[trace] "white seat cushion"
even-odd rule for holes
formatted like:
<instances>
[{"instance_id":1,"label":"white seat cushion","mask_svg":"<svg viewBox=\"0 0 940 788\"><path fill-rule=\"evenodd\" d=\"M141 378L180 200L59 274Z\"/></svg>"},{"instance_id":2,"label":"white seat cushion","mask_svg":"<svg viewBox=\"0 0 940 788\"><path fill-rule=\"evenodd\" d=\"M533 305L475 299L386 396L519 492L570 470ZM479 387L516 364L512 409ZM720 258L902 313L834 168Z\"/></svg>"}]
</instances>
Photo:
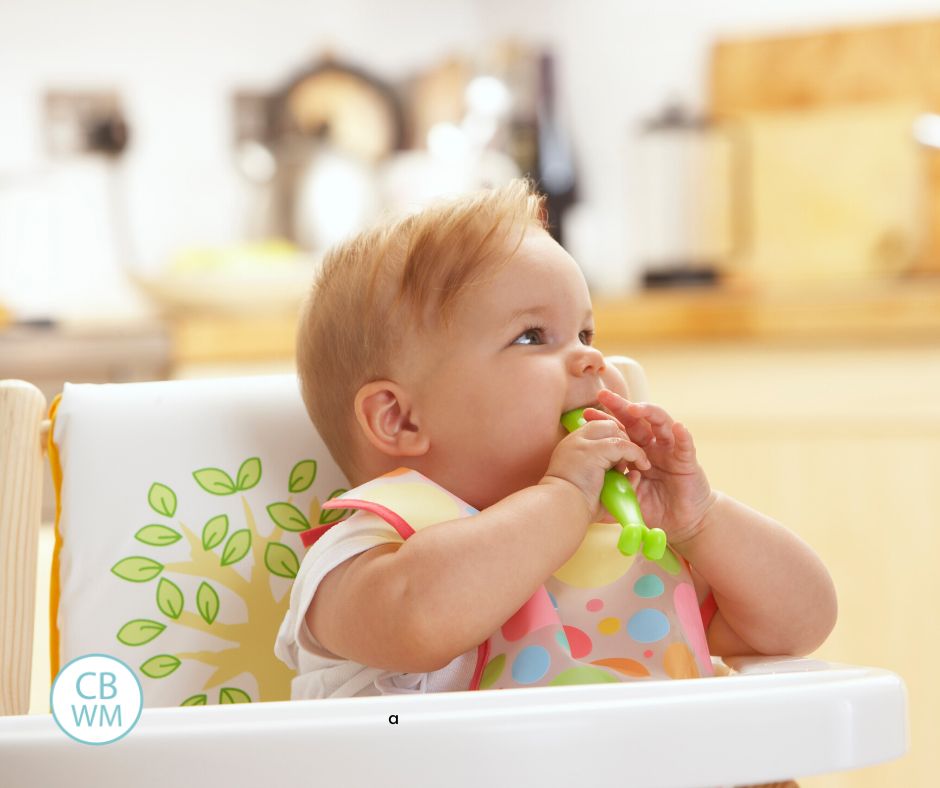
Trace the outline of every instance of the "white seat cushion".
<instances>
[{"instance_id":1,"label":"white seat cushion","mask_svg":"<svg viewBox=\"0 0 940 788\"><path fill-rule=\"evenodd\" d=\"M307 417L294 375L264 377L108 385L66 385L55 415L53 437L62 474L57 548L58 570L53 580L53 611L58 597L58 613L53 624L53 673L77 656L102 651L125 661L141 678L146 706L289 699L292 672L272 654L276 633L287 607L291 580L304 554L298 532L342 514L320 510L319 503L349 486Z\"/></svg>"}]
</instances>

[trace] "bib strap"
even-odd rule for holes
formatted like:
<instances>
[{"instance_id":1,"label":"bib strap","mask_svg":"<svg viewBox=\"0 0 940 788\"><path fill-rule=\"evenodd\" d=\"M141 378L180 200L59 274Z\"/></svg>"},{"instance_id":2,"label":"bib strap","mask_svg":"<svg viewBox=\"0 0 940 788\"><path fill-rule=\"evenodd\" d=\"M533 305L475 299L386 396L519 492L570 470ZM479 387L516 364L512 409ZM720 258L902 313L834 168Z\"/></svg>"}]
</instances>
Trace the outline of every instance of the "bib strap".
<instances>
[{"instance_id":1,"label":"bib strap","mask_svg":"<svg viewBox=\"0 0 940 788\"><path fill-rule=\"evenodd\" d=\"M403 539L407 539L414 533L414 529L399 515L381 504L371 501L343 498L337 498L326 501L321 505L321 509L349 509L369 511L377 515L394 528ZM301 533L301 540L305 547L309 548L330 529L344 521L340 521L309 529Z\"/></svg>"}]
</instances>

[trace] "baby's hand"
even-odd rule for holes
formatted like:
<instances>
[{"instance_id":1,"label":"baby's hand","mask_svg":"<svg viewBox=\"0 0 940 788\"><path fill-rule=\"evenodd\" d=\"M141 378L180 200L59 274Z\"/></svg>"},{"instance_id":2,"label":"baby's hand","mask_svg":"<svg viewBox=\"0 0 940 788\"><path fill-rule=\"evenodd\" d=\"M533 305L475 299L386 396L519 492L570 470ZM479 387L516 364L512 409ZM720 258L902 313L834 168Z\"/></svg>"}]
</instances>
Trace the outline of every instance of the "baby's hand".
<instances>
[{"instance_id":1,"label":"baby's hand","mask_svg":"<svg viewBox=\"0 0 940 788\"><path fill-rule=\"evenodd\" d=\"M650 464L641 473L634 469L627 475L635 490L645 522L651 528L659 527L665 531L671 544L679 545L698 533L703 523L705 514L716 498L698 461L692 437L682 424L674 421L663 408L647 403L634 403L605 388L598 395L600 403L610 414L591 408L584 410L585 427L611 420L622 428L635 446L642 448Z\"/></svg>"},{"instance_id":2,"label":"baby's hand","mask_svg":"<svg viewBox=\"0 0 940 788\"><path fill-rule=\"evenodd\" d=\"M570 483L580 490L585 497L591 513L592 523L605 511L600 503L600 493L606 470L616 466L626 468L630 462L637 468L650 469L651 464L643 449L629 439L625 431L616 420L607 417L586 424L561 440L554 450L542 483L549 483L553 479L561 479Z\"/></svg>"}]
</instances>

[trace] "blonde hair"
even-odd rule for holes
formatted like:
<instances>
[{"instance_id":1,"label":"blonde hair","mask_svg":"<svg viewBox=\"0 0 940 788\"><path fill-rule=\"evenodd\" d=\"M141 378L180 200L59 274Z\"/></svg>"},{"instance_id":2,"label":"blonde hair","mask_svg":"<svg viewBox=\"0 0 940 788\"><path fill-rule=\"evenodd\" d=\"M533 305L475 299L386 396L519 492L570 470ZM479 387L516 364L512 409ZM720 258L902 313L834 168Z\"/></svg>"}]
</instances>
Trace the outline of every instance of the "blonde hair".
<instances>
[{"instance_id":1,"label":"blonde hair","mask_svg":"<svg viewBox=\"0 0 940 788\"><path fill-rule=\"evenodd\" d=\"M501 188L483 191L437 203L419 213L380 224L329 249L302 309L298 329L296 359L302 397L310 417L337 463L351 481L357 474L353 429L355 425L354 399L361 386L371 381L393 377L393 366L401 351L408 329L419 331L439 321L447 327L455 307L473 284L512 256L529 226L545 227L543 201L527 179L518 179Z\"/></svg>"}]
</instances>

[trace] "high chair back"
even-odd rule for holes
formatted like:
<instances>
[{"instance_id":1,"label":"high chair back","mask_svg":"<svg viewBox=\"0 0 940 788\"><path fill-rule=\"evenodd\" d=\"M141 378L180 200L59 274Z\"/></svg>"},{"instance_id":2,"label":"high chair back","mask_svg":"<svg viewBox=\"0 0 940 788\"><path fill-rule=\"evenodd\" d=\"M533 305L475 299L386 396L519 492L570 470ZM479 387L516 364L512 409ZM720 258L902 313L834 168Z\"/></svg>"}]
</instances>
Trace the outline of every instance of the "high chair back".
<instances>
[{"instance_id":1,"label":"high chair back","mask_svg":"<svg viewBox=\"0 0 940 788\"><path fill-rule=\"evenodd\" d=\"M289 699L292 672L273 655L273 643L289 601L290 584L304 555L299 533L339 519L344 512L321 510L322 502L346 490L347 481L307 417L294 375L121 384L67 384L51 407L51 423L45 437L57 500L50 612L50 676L78 655L100 652L122 659L138 674L148 706L196 705ZM2 688L2 713L25 713L28 703L40 453L41 396L18 382L3 389L9 402L9 457L4 457L4 505L21 500L18 490L25 490L30 506L3 517L4 594ZM622 370L634 397L646 396L643 368L628 358L608 359Z\"/></svg>"}]
</instances>

